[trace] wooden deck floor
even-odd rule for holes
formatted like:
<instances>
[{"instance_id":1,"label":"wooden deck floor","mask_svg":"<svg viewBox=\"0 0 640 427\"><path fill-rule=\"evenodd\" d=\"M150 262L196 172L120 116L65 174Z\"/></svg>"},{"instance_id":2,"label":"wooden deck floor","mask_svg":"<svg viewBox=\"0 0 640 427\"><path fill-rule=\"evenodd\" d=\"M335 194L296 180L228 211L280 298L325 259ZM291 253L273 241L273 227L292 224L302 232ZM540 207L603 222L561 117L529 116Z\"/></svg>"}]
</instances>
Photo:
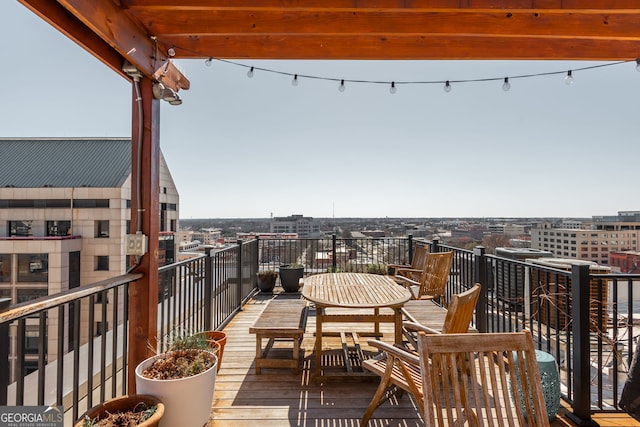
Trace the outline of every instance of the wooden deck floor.
<instances>
[{"instance_id":1,"label":"wooden deck floor","mask_svg":"<svg viewBox=\"0 0 640 427\"><path fill-rule=\"evenodd\" d=\"M298 294L284 294L274 295L267 294L257 296L246 305L244 311L235 317L225 329L228 337L221 366L216 382L212 412L208 427L273 427L277 426L352 427L358 426L361 418L377 386L377 379L331 380L324 383L316 383L312 377L314 361L313 352L315 324L314 310L310 311L305 335L302 345L304 355L300 373L295 375L288 369L275 369L263 368L262 374L256 376L254 367L255 345L255 335L249 334L249 328L263 310L266 303L273 298L296 298ZM411 396L405 394L381 405L374 414L368 426L425 426ZM640 426L640 423L625 414L596 414L594 418L600 426ZM573 426L564 415L565 410L561 408L559 416L551 425L552 427ZM290 343L282 343L288 349L276 350L276 354L290 352ZM333 343L325 339L326 345L339 349L338 339ZM366 344L366 340L362 340L360 344Z\"/></svg>"}]
</instances>

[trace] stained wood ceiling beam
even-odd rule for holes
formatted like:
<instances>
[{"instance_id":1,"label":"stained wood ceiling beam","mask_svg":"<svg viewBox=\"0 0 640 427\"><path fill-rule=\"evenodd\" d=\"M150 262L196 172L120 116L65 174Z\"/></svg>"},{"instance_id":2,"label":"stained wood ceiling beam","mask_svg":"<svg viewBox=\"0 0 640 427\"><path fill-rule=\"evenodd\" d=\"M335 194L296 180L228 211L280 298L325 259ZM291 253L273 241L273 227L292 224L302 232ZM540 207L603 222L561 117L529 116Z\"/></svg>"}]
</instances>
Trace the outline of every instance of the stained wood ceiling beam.
<instances>
[{"instance_id":1,"label":"stained wood ceiling beam","mask_svg":"<svg viewBox=\"0 0 640 427\"><path fill-rule=\"evenodd\" d=\"M143 10L134 15L155 35L162 37L172 35L258 34L262 33L277 34L416 34L424 33L437 34L515 35L582 36L623 38L628 37L640 39L640 10L635 13L616 12L606 13L589 13L577 11L559 13L555 11L541 12L526 10L518 11L498 10L466 11L462 12L454 10L440 11L359 11L355 12L335 11L318 11L311 13L282 10L239 11L235 10L212 10L205 13L184 10L172 11Z\"/></svg>"},{"instance_id":2,"label":"stained wood ceiling beam","mask_svg":"<svg viewBox=\"0 0 640 427\"><path fill-rule=\"evenodd\" d=\"M283 0L161 0L119 0L123 7L131 9L139 8L166 9L208 8L213 9L230 8L228 9L245 8L255 10L263 8L292 9L352 9L356 8L399 9L428 9L445 8L468 9L496 8L509 9L639 9L638 2L634 0Z\"/></svg>"},{"instance_id":3,"label":"stained wood ceiling beam","mask_svg":"<svg viewBox=\"0 0 640 427\"><path fill-rule=\"evenodd\" d=\"M121 55L108 44L94 33L87 30L86 26L74 16L56 2L48 0L19 0L22 4L48 23L89 52L92 55L116 72L126 78L126 74L122 70L123 59Z\"/></svg>"},{"instance_id":4,"label":"stained wood ceiling beam","mask_svg":"<svg viewBox=\"0 0 640 427\"><path fill-rule=\"evenodd\" d=\"M307 35L293 36L261 35L249 36L227 35L199 37L197 41L187 37L168 37L167 41L176 46L180 55L186 58L205 58L210 56L231 59L321 59L334 60L451 60L477 59L550 60L591 60L596 61L629 60L640 56L640 40L578 38L524 37L517 36L499 37L456 35L391 35L382 35L356 35L347 37L340 35Z\"/></svg>"},{"instance_id":5,"label":"stained wood ceiling beam","mask_svg":"<svg viewBox=\"0 0 640 427\"><path fill-rule=\"evenodd\" d=\"M129 61L144 75L153 79L158 70L167 65L166 60L167 56L161 53L152 39L116 5L111 0L93 0L89 2L81 0L20 0L23 4L80 45L104 63L124 77L130 77L121 70L125 60ZM163 83L176 91L189 88L189 80L170 62L163 77Z\"/></svg>"}]
</instances>

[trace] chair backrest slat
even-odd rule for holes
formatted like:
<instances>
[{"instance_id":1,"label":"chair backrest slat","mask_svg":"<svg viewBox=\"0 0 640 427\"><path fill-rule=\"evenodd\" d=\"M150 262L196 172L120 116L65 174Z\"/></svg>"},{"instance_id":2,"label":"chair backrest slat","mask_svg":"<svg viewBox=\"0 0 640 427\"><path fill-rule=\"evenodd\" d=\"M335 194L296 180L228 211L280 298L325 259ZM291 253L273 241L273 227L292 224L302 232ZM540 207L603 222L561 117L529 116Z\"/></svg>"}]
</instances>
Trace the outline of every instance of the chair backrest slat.
<instances>
[{"instance_id":1,"label":"chair backrest slat","mask_svg":"<svg viewBox=\"0 0 640 427\"><path fill-rule=\"evenodd\" d=\"M449 274L451 270L453 259L453 251L429 253L427 257L422 275L420 288L416 299L437 297L443 295L449 278Z\"/></svg>"},{"instance_id":2,"label":"chair backrest slat","mask_svg":"<svg viewBox=\"0 0 640 427\"><path fill-rule=\"evenodd\" d=\"M481 284L475 284L471 289L461 293L452 295L443 324L442 333L446 334L455 333L464 333L468 331L480 293Z\"/></svg>"},{"instance_id":3,"label":"chair backrest slat","mask_svg":"<svg viewBox=\"0 0 640 427\"><path fill-rule=\"evenodd\" d=\"M426 425L515 426L544 427L549 426L532 336L529 331L518 332L471 334L419 334L419 349L423 386L424 416Z\"/></svg>"}]
</instances>

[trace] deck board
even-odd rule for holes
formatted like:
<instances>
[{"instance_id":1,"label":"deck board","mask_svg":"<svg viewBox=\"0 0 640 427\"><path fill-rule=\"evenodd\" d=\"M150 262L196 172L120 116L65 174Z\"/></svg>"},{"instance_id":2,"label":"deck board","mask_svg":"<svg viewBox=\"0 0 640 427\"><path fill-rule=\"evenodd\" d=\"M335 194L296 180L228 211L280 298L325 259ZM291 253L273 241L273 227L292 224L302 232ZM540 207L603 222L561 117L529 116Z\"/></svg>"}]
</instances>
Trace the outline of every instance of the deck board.
<instances>
[{"instance_id":1,"label":"deck board","mask_svg":"<svg viewBox=\"0 0 640 427\"><path fill-rule=\"evenodd\" d=\"M315 313L312 307L309 313L304 339L301 346L301 373L293 374L290 369L263 368L260 375L255 375L255 335L249 333L249 329L271 298L299 298L297 294L257 294L226 327L227 341L221 366L216 382L211 418L206 427L279 427L283 426L344 427L357 427L377 387L377 377L348 380L331 380L320 384L313 381L312 376L315 359L313 353L315 322ZM394 398L378 407L368 425L372 427L391 426L425 426L411 395L406 393L399 398ZM601 427L626 426L640 426L640 423L625 414L594 414L595 418ZM270 356L291 354L291 342L276 343ZM323 339L323 344L336 350L336 355L341 352L340 336ZM567 411L562 407L558 418L552 423L551 427L574 426L562 415ZM369 326L361 324L345 325L327 325L327 330L340 331L342 326L347 331ZM386 340L391 341L393 325L380 325ZM374 350L366 345L366 339L361 337L360 342L365 352Z\"/></svg>"}]
</instances>

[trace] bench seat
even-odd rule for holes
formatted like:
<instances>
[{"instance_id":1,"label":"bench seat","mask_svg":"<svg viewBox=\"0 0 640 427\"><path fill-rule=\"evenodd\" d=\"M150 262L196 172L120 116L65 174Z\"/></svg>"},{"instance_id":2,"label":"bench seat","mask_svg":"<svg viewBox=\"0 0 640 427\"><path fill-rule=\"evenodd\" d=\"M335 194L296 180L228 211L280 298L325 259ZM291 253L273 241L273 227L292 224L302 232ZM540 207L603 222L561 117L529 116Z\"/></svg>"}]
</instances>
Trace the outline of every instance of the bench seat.
<instances>
[{"instance_id":1,"label":"bench seat","mask_svg":"<svg viewBox=\"0 0 640 427\"><path fill-rule=\"evenodd\" d=\"M255 364L256 374L260 374L263 367L276 368L291 368L294 373L299 373L299 358L300 346L306 326L308 309L307 302L302 300L275 300L270 301L253 325L249 328L250 333L256 334L256 349ZM291 359L269 358L268 355L276 340L293 340L293 353ZM263 348L262 344L263 339L268 339L267 345Z\"/></svg>"}]
</instances>

